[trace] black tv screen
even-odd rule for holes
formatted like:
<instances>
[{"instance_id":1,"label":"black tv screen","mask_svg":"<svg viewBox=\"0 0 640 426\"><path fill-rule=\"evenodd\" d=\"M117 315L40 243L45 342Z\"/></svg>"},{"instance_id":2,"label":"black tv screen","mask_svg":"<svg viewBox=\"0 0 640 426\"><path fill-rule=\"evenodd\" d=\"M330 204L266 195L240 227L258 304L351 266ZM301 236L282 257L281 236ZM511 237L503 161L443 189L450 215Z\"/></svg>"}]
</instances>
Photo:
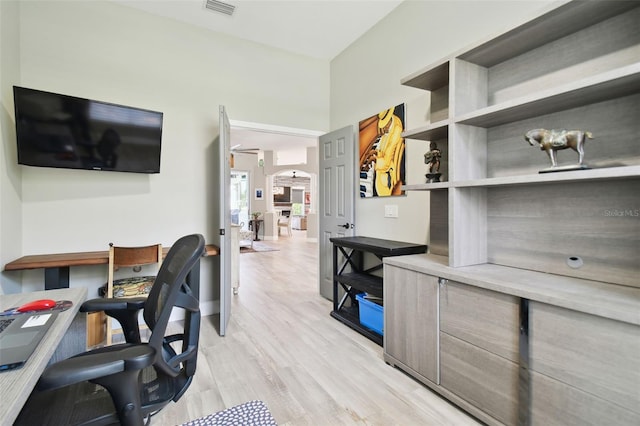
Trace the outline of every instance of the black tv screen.
<instances>
[{"instance_id":1,"label":"black tv screen","mask_svg":"<svg viewBox=\"0 0 640 426\"><path fill-rule=\"evenodd\" d=\"M31 166L146 173L159 173L162 135L163 114L159 112L14 86L14 96L18 160L19 164Z\"/></svg>"}]
</instances>

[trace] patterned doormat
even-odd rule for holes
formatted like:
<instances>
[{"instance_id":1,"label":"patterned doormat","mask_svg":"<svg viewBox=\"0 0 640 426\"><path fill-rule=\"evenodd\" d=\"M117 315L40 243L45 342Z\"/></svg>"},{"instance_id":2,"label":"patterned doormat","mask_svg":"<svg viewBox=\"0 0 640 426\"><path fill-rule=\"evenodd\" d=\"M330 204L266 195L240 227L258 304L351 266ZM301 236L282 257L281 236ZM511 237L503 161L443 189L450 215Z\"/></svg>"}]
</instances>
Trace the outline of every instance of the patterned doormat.
<instances>
[{"instance_id":1,"label":"patterned doormat","mask_svg":"<svg viewBox=\"0 0 640 426\"><path fill-rule=\"evenodd\" d=\"M274 426L278 426L265 403L259 400L255 400L242 404L227 409L183 424L182 426Z\"/></svg>"},{"instance_id":2,"label":"patterned doormat","mask_svg":"<svg viewBox=\"0 0 640 426\"><path fill-rule=\"evenodd\" d=\"M241 254L245 253L264 252L275 251L279 251L279 249L271 247L264 243L259 241L254 241L253 244L253 248L248 246L241 246L240 248L240 252Z\"/></svg>"}]
</instances>

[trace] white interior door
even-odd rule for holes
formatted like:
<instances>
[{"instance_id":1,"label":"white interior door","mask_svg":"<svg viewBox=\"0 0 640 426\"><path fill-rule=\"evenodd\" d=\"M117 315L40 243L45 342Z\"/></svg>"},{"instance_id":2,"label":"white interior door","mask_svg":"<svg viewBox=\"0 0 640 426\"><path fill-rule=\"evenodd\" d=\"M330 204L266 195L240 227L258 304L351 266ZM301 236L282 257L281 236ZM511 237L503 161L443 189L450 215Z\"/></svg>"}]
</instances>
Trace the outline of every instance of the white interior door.
<instances>
[{"instance_id":1,"label":"white interior door","mask_svg":"<svg viewBox=\"0 0 640 426\"><path fill-rule=\"evenodd\" d=\"M230 123L224 106L220 106L219 111L219 127L220 131L219 158L219 192L222 196L222 200L219 204L220 210L218 215L220 219L219 227L220 231L220 324L219 332L221 336L225 336L231 312L231 299L232 295L231 274L231 241L230 178L231 174L230 165Z\"/></svg>"},{"instance_id":2,"label":"white interior door","mask_svg":"<svg viewBox=\"0 0 640 426\"><path fill-rule=\"evenodd\" d=\"M354 236L355 196L357 189L355 185L355 149L352 125L319 137L319 236L319 291L322 296L331 300L333 295L332 244L329 238L339 236Z\"/></svg>"}]
</instances>

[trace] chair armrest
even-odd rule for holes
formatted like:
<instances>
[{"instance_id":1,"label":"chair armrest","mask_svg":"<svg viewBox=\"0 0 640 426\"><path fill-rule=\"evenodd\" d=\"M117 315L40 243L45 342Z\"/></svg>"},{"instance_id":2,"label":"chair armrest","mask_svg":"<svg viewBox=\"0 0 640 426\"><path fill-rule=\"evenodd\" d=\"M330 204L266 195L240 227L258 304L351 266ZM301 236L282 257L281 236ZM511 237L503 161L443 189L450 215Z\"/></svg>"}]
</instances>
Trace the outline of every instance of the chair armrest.
<instances>
[{"instance_id":1,"label":"chair armrest","mask_svg":"<svg viewBox=\"0 0 640 426\"><path fill-rule=\"evenodd\" d=\"M37 386L38 390L51 390L71 385L77 383L132 370L140 370L153 364L155 357L155 349L145 344L143 345L125 345L121 348L109 347L107 352L88 352L53 364L44 371L39 380Z\"/></svg>"},{"instance_id":2,"label":"chair armrest","mask_svg":"<svg viewBox=\"0 0 640 426\"><path fill-rule=\"evenodd\" d=\"M135 298L102 298L92 299L84 302L80 308L80 312L90 312L103 311L109 316L117 320L121 326L127 343L141 343L138 321L138 312L144 308L146 297L137 297Z\"/></svg>"},{"instance_id":3,"label":"chair armrest","mask_svg":"<svg viewBox=\"0 0 640 426\"><path fill-rule=\"evenodd\" d=\"M142 297L135 298L99 298L87 300L81 305L80 310L82 312L89 312L125 310L138 310L143 308L146 298Z\"/></svg>"}]
</instances>

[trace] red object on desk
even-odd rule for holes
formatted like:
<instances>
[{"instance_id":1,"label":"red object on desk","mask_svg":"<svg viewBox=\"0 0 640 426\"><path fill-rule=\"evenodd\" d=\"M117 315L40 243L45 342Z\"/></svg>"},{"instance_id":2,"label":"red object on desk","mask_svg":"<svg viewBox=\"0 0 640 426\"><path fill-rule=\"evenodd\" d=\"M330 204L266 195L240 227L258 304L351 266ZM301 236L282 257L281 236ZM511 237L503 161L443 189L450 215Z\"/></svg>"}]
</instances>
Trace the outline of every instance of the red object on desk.
<instances>
[{"instance_id":1,"label":"red object on desk","mask_svg":"<svg viewBox=\"0 0 640 426\"><path fill-rule=\"evenodd\" d=\"M56 301L49 299L41 299L39 300L31 301L17 308L17 312L22 312L39 311L43 310L50 309L56 306Z\"/></svg>"}]
</instances>

